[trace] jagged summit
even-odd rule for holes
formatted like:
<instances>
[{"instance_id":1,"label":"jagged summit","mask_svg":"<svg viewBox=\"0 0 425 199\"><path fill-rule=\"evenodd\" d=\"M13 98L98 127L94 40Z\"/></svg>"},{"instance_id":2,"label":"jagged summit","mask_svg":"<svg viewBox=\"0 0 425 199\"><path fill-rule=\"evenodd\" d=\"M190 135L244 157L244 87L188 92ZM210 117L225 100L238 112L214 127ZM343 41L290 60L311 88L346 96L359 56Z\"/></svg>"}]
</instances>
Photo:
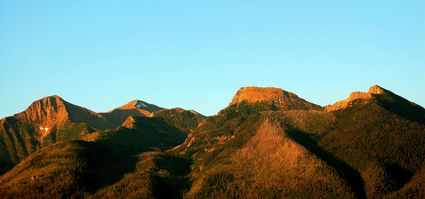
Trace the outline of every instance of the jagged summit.
<instances>
[{"instance_id":1,"label":"jagged summit","mask_svg":"<svg viewBox=\"0 0 425 199\"><path fill-rule=\"evenodd\" d=\"M321 107L315 104L308 102L303 99L298 97L296 94L289 92L283 90L283 89L271 87L255 87L251 86L249 87L243 87L238 90L236 94L231 101L230 105L238 104L244 102L253 103L260 102L264 102L272 104L272 105L284 110L295 109L303 110L312 109L320 109Z\"/></svg>"},{"instance_id":2,"label":"jagged summit","mask_svg":"<svg viewBox=\"0 0 425 199\"><path fill-rule=\"evenodd\" d=\"M329 105L325 107L325 111L334 111L347 108L352 106L354 101L359 100L363 100L367 102L376 98L376 96L387 95L396 95L391 92L377 85L374 85L369 88L368 92L360 92L358 91L350 93L349 97L345 100L339 101L332 105Z\"/></svg>"},{"instance_id":3,"label":"jagged summit","mask_svg":"<svg viewBox=\"0 0 425 199\"><path fill-rule=\"evenodd\" d=\"M46 136L52 133L56 134L61 131L61 128L66 125L70 126L73 123L86 123L90 128L104 129L106 124L106 119L102 116L90 110L70 103L66 101L58 95L54 95L45 97L33 102L27 109L20 113L13 115L19 122L27 125L29 129L34 129L33 136L41 142Z\"/></svg>"},{"instance_id":4,"label":"jagged summit","mask_svg":"<svg viewBox=\"0 0 425 199\"><path fill-rule=\"evenodd\" d=\"M61 105L67 103L63 98L57 95L52 95L50 96L44 97L33 102L31 104L28 108L32 108L32 107L40 105L45 106L54 106L54 108L57 108L57 105Z\"/></svg>"},{"instance_id":5,"label":"jagged summit","mask_svg":"<svg viewBox=\"0 0 425 199\"><path fill-rule=\"evenodd\" d=\"M50 99L60 100L65 101L63 98L58 95L50 95L52 96L47 96L42 98L36 101L40 101Z\"/></svg>"},{"instance_id":6,"label":"jagged summit","mask_svg":"<svg viewBox=\"0 0 425 199\"><path fill-rule=\"evenodd\" d=\"M70 104L64 100L60 97L56 95L52 95L38 100L33 102L25 111L16 115L17 117L40 125L44 125L61 124L69 119L69 113L68 109Z\"/></svg>"},{"instance_id":7,"label":"jagged summit","mask_svg":"<svg viewBox=\"0 0 425 199\"><path fill-rule=\"evenodd\" d=\"M368 93L377 95L379 94L383 94L388 92L389 91L383 88L378 85L374 85L370 87L368 91Z\"/></svg>"}]
</instances>

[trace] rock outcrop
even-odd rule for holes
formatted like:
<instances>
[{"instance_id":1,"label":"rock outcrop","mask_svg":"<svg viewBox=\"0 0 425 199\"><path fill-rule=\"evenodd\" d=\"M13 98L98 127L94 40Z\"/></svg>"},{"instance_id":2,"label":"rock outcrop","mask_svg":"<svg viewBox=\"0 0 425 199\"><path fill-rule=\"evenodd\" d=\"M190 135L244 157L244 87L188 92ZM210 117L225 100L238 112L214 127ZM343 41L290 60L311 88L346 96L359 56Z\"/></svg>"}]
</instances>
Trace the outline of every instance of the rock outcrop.
<instances>
[{"instance_id":1,"label":"rock outcrop","mask_svg":"<svg viewBox=\"0 0 425 199\"><path fill-rule=\"evenodd\" d=\"M387 94L390 92L377 85L374 85L369 88L368 92L352 92L347 99L340 101L337 102L332 105L325 106L325 111L329 112L343 109L351 107L356 103L366 103L370 101L375 99L377 95L382 95Z\"/></svg>"},{"instance_id":2,"label":"rock outcrop","mask_svg":"<svg viewBox=\"0 0 425 199\"><path fill-rule=\"evenodd\" d=\"M250 103L263 102L270 104L276 107L281 110L312 110L310 109L317 110L322 108L315 104L308 102L304 99L300 98L295 94L290 92L285 91L279 88L267 87L243 87L238 90L236 94L231 101L230 105L238 104L244 102Z\"/></svg>"},{"instance_id":3,"label":"rock outcrop","mask_svg":"<svg viewBox=\"0 0 425 199\"><path fill-rule=\"evenodd\" d=\"M48 128L54 125L60 125L66 122L69 118L69 114L66 103L63 99L58 96L52 96L46 97L41 99L34 102L23 112L15 115L21 121L34 124L38 128Z\"/></svg>"},{"instance_id":4,"label":"rock outcrop","mask_svg":"<svg viewBox=\"0 0 425 199\"><path fill-rule=\"evenodd\" d=\"M131 129L135 128L135 126L136 120L134 116L130 116L122 123L122 127L129 128L127 129Z\"/></svg>"}]
</instances>

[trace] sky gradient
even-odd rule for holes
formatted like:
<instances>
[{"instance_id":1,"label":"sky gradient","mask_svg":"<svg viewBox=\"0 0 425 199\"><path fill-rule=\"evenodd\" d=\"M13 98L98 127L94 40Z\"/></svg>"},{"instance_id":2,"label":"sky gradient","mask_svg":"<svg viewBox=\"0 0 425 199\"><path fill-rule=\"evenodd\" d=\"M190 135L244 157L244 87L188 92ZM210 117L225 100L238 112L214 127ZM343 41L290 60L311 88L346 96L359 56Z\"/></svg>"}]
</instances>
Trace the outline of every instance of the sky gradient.
<instances>
[{"instance_id":1,"label":"sky gradient","mask_svg":"<svg viewBox=\"0 0 425 199\"><path fill-rule=\"evenodd\" d=\"M351 91L366 91L372 84L377 84L421 105L425 106L425 0L401 1L369 1L365 0L349 1L180 1L173 0L119 1L90 0L62 1L34 1L0 0L0 118L23 111L33 101L49 95L59 95L69 102L100 112L105 112L135 99L139 99L167 108L179 107L195 110L206 115L212 115L228 105L238 88L244 86L274 86L293 92L307 100L320 105L327 105L347 97Z\"/></svg>"}]
</instances>

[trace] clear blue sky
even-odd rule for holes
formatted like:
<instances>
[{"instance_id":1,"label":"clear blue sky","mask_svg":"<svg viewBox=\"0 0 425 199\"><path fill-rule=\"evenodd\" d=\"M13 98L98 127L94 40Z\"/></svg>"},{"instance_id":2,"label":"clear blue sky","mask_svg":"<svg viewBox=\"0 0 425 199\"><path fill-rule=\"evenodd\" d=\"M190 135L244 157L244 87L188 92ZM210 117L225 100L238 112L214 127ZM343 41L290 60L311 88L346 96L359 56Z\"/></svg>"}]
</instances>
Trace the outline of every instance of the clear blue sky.
<instances>
[{"instance_id":1,"label":"clear blue sky","mask_svg":"<svg viewBox=\"0 0 425 199\"><path fill-rule=\"evenodd\" d=\"M239 87L252 85L279 87L295 93L309 101L322 105L330 104L347 97L351 91L368 89L369 85L378 84L421 105L425 106L425 0L399 1L386 0L328 1L259 1L191 1L163 0L108 1L104 0L42 1L0 0L0 118L22 111L32 102L45 96L57 94L70 102L100 112L106 111L135 99L140 99L166 108L179 107L196 110L210 116L228 105L232 97Z\"/></svg>"}]
</instances>

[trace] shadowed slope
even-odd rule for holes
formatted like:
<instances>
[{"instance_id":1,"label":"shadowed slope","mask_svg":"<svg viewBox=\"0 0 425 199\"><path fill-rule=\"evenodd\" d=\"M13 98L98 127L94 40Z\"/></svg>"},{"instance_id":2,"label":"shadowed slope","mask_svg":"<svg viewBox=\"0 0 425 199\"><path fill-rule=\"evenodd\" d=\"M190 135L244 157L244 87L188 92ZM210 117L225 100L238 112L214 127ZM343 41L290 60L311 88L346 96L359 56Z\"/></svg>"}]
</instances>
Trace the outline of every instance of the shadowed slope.
<instances>
[{"instance_id":1,"label":"shadowed slope","mask_svg":"<svg viewBox=\"0 0 425 199\"><path fill-rule=\"evenodd\" d=\"M194 130L206 117L194 111L190 110L186 110L179 108L176 108L172 109L164 109L157 111L153 113L153 117L162 119L171 125L172 125L185 132L190 132Z\"/></svg>"},{"instance_id":2,"label":"shadowed slope","mask_svg":"<svg viewBox=\"0 0 425 199\"><path fill-rule=\"evenodd\" d=\"M399 96L377 85L375 85L370 87L368 92L355 92L351 93L347 99L334 103L336 104L326 106L325 109L327 111L335 111L357 106L368 103L373 102L378 104L391 112L409 120L415 121L422 124L425 124L425 109L422 107Z\"/></svg>"},{"instance_id":3,"label":"shadowed slope","mask_svg":"<svg viewBox=\"0 0 425 199\"><path fill-rule=\"evenodd\" d=\"M0 121L0 174L1 174L9 170L18 162L25 158L28 154L32 153L40 148L38 138L33 134L34 128L23 123L20 123L16 118L12 117L8 117L1 120Z\"/></svg>"},{"instance_id":4,"label":"shadowed slope","mask_svg":"<svg viewBox=\"0 0 425 199\"><path fill-rule=\"evenodd\" d=\"M336 157L330 153L326 151L319 146L317 144L309 135L305 133L295 129L290 129L292 130L287 130L288 137L304 147L309 151L332 167L337 170L338 174L352 189L355 193L357 198L366 198L366 194L364 190L365 183L360 173L341 160Z\"/></svg>"},{"instance_id":5,"label":"shadowed slope","mask_svg":"<svg viewBox=\"0 0 425 199\"><path fill-rule=\"evenodd\" d=\"M251 121L249 118L235 134L233 138L209 146L205 149L203 154L199 154L195 159L195 164L199 169L194 175L196 179L187 197L192 198L258 198L311 197L318 195L331 198L338 197L350 198L354 197L349 188L336 174L336 171L314 156L301 146L287 138L285 135L286 130L267 116L265 115L255 119L260 123ZM212 153L222 158L215 160L214 164L203 163L202 156L207 156ZM241 145L234 145L241 139L247 140ZM240 147L232 148L231 145ZM241 136L248 136L246 139ZM252 125L259 126L257 128Z\"/></svg>"},{"instance_id":6,"label":"shadowed slope","mask_svg":"<svg viewBox=\"0 0 425 199\"><path fill-rule=\"evenodd\" d=\"M102 129L106 126L106 120L100 115L87 109L77 106L67 102L58 96L50 96L34 102L24 111L13 116L5 118L0 120L0 146L3 150L0 153L0 167L3 172L8 170L14 165L30 154L38 149L42 146L57 142L58 141L76 139L80 136L92 132L94 127Z\"/></svg>"},{"instance_id":7,"label":"shadowed slope","mask_svg":"<svg viewBox=\"0 0 425 199\"><path fill-rule=\"evenodd\" d=\"M137 155L142 152L152 150L164 150L177 145L184 141L186 135L174 127L170 126L165 122L156 118L150 118L130 117L124 126L114 131L103 132L96 141L92 142L78 141L62 142L49 146L45 147L31 155L13 169L0 178L0 196L8 198L36 198L81 197L84 195L91 195L100 188L112 185L122 180L125 173L130 173L134 171L138 160ZM154 163L158 169L165 168L171 171L174 168L168 168L169 164L166 162L173 157L162 158L164 159L154 159L159 161ZM170 183L159 174L152 176L156 179L155 183ZM154 195L159 186L153 185ZM178 184L170 184L174 187ZM177 179L179 174L175 173Z\"/></svg>"},{"instance_id":8,"label":"shadowed slope","mask_svg":"<svg viewBox=\"0 0 425 199\"><path fill-rule=\"evenodd\" d=\"M162 150L179 144L183 142L187 136L186 134L175 127L158 118L150 118L130 116L123 124L124 125L115 130L101 133L99 138L97 138L96 142L109 146L120 153L127 154L137 154L143 151L154 150Z\"/></svg>"},{"instance_id":9,"label":"shadowed slope","mask_svg":"<svg viewBox=\"0 0 425 199\"><path fill-rule=\"evenodd\" d=\"M158 152L147 152L139 155L135 171L127 174L118 182L112 185L99 190L92 198L162 198L182 198L185 191L190 188L190 180L187 175L188 175L191 169L191 160L180 156L176 156L171 154Z\"/></svg>"},{"instance_id":10,"label":"shadowed slope","mask_svg":"<svg viewBox=\"0 0 425 199\"><path fill-rule=\"evenodd\" d=\"M411 117L405 117L399 112L395 112L383 104L395 96L378 95L376 100L364 101L358 101L348 108L342 109L334 112L336 118L334 128L320 136L318 140L318 144L327 151L345 162L356 170L360 172L365 182L366 190L368 197L382 196L398 190L411 180L409 179L418 172L425 160L425 126L417 122L418 117L411 119ZM392 105L396 107L404 106L406 101L402 101ZM412 113L411 106L402 110ZM417 109L420 112L422 108Z\"/></svg>"},{"instance_id":11,"label":"shadowed slope","mask_svg":"<svg viewBox=\"0 0 425 199\"><path fill-rule=\"evenodd\" d=\"M87 150L86 144L81 142L76 142L72 143L63 143L44 148L35 153L17 166L9 172L4 175L0 178L0 197L5 198L47 198L52 196L61 197L76 195L82 195L81 191L85 189L83 181L80 178L86 170L86 166L87 158L85 154Z\"/></svg>"}]
</instances>

